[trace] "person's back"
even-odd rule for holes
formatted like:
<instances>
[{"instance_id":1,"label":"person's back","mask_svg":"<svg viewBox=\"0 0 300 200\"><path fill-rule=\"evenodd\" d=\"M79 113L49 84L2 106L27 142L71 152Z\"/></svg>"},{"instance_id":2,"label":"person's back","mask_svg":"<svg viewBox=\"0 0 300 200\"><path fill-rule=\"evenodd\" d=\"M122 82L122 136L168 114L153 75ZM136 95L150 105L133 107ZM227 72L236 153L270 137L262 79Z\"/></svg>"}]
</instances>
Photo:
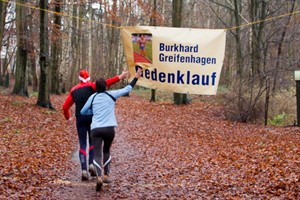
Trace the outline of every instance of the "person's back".
<instances>
[{"instance_id":1,"label":"person's back","mask_svg":"<svg viewBox=\"0 0 300 200\"><path fill-rule=\"evenodd\" d=\"M93 105L93 113L94 113L91 126L91 129L98 127L107 127L111 126L115 127L117 125L114 113L115 111L115 103L113 99L106 93L98 93L95 98L92 107Z\"/></svg>"},{"instance_id":2,"label":"person's back","mask_svg":"<svg viewBox=\"0 0 300 200\"><path fill-rule=\"evenodd\" d=\"M72 97L75 104L75 115L76 117L80 115L81 115L80 112L86 102L91 95L95 93L95 88L94 90L93 85L91 82L87 83L83 83L81 82L72 89L71 92Z\"/></svg>"},{"instance_id":3,"label":"person's back","mask_svg":"<svg viewBox=\"0 0 300 200\"><path fill-rule=\"evenodd\" d=\"M102 127L116 127L117 123L115 115L115 103L116 99L127 94L131 91L132 87L130 86L125 86L127 87L118 90L114 90L105 92L96 93L93 97L95 98L91 97L93 99L91 103L92 103L91 107L93 108L93 116L92 120L91 129Z\"/></svg>"}]
</instances>

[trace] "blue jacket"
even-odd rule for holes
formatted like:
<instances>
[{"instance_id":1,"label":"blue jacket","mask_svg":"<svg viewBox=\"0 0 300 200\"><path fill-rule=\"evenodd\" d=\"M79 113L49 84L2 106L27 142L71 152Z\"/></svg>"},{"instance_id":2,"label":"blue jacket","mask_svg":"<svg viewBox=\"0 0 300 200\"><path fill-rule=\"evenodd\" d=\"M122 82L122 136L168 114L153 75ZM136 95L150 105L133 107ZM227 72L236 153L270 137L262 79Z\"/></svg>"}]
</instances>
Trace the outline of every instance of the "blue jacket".
<instances>
[{"instance_id":1,"label":"blue jacket","mask_svg":"<svg viewBox=\"0 0 300 200\"><path fill-rule=\"evenodd\" d=\"M91 130L96 128L109 127L116 127L117 123L115 113L115 102L108 94L104 93L96 93L92 95L91 95L81 110L81 115L87 115L91 114L90 112L90 108L92 108L92 112L93 116L92 119ZM127 86L121 89L118 90L106 91L116 99L127 94L132 90L132 86L131 85L127 85ZM92 103L92 100L95 95L95 97Z\"/></svg>"}]
</instances>

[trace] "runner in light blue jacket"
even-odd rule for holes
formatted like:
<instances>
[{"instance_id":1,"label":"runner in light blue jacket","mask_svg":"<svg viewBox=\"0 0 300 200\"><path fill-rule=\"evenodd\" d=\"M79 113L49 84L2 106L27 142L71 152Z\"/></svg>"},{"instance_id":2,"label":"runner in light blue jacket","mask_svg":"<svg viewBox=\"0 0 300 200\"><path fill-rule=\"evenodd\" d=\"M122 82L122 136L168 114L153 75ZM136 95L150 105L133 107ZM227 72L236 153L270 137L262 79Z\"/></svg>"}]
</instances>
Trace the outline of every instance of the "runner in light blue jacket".
<instances>
[{"instance_id":1,"label":"runner in light blue jacket","mask_svg":"<svg viewBox=\"0 0 300 200\"><path fill-rule=\"evenodd\" d=\"M106 91L106 83L104 79L100 78L96 80L96 93L91 96L87 101L84 106L81 110L81 115L86 115L93 114L91 126L91 133L92 141L94 145L94 160L93 162L95 166L97 175L97 180L96 191L100 191L103 183L109 183L110 181L108 178L110 172L109 167L111 159L110 152L110 148L114 138L115 134L115 128L117 124L115 113L115 102L118 98L127 94L132 91L132 89L143 72L139 67L136 73L135 72L135 77L130 84L123 88L118 90ZM105 176L101 177L102 165L104 169L104 175ZM103 166L102 163L102 151L103 153ZM103 148L101 147L103 142Z\"/></svg>"}]
</instances>

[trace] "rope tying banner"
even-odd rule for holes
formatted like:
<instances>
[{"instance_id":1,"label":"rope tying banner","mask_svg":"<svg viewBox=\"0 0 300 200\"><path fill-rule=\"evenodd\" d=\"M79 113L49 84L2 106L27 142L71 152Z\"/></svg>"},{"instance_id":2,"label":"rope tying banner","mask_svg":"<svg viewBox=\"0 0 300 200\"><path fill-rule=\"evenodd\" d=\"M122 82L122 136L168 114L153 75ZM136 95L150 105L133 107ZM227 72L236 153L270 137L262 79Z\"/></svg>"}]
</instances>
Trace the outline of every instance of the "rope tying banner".
<instances>
[{"instance_id":1,"label":"rope tying banner","mask_svg":"<svg viewBox=\"0 0 300 200\"><path fill-rule=\"evenodd\" d=\"M40 10L57 15L76 19L89 22L92 22L96 24L100 24L106 26L108 26L114 28L122 29L122 26L118 26L110 24L98 22L94 20L90 20L83 18L70 15L61 12L57 12L50 10L46 9L42 9L38 7L25 4L17 3L12 1L4 0L0 0L1 1L7 3L11 3L16 5L25 7L33 9ZM232 30L244 27L249 26L267 21L269 21L281 18L292 15L295 15L300 13L300 10L293 12L284 14L277 16L272 17L264 19L265 20L260 20L237 26L233 26L235 27L224 29L227 30Z\"/></svg>"}]
</instances>

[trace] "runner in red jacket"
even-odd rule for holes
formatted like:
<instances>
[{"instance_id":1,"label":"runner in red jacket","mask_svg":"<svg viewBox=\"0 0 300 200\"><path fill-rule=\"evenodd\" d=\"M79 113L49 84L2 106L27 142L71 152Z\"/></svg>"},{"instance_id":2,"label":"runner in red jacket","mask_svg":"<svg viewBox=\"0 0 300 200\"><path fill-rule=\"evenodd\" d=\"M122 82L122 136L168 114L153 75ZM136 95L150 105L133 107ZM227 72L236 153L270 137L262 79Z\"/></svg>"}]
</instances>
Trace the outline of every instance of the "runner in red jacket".
<instances>
[{"instance_id":1,"label":"runner in red jacket","mask_svg":"<svg viewBox=\"0 0 300 200\"><path fill-rule=\"evenodd\" d=\"M82 115L79 113L89 97L94 93L96 89L95 82L91 82L89 74L87 70L81 70L79 75L80 83L72 88L63 105L63 113L66 120L70 120L70 114L69 110L75 102L75 110L76 124L78 135L80 148L79 153L79 157L81 165L82 173L82 180L88 180L87 165L87 134L89 139L89 147L88 151L89 157L89 171L91 176L96 176L95 169L93 165L94 154L93 147L90 134L91 132L90 127L92 120L92 115ZM121 75L110 78L106 80L107 85L108 87L127 77L128 75L128 71L123 71Z\"/></svg>"}]
</instances>

